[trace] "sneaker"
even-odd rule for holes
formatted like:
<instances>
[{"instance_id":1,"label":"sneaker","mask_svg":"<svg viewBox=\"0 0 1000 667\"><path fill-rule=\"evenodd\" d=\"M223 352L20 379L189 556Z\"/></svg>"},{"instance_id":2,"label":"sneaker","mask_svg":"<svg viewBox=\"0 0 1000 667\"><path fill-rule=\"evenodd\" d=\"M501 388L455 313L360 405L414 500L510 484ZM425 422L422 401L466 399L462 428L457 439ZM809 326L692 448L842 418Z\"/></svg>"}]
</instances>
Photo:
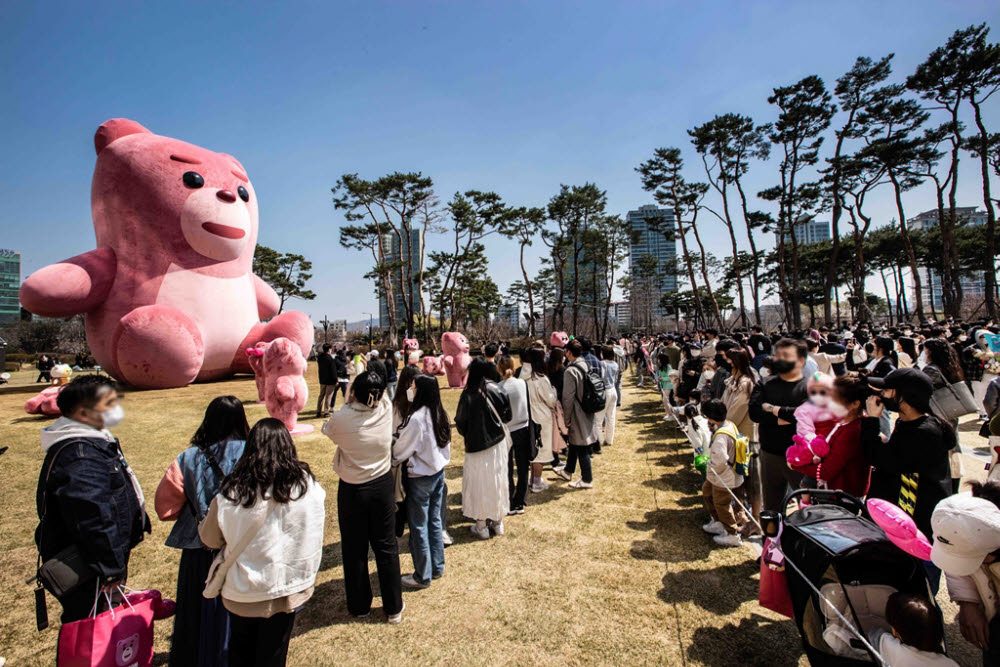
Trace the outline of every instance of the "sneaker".
<instances>
[{"instance_id":1,"label":"sneaker","mask_svg":"<svg viewBox=\"0 0 1000 667\"><path fill-rule=\"evenodd\" d=\"M739 534L724 534L722 535L714 535L713 540L717 545L725 547L737 547L742 545L742 540Z\"/></svg>"},{"instance_id":2,"label":"sneaker","mask_svg":"<svg viewBox=\"0 0 1000 667\"><path fill-rule=\"evenodd\" d=\"M454 540L446 530L442 535L443 541L443 545L447 547L447 546L451 546L454 542Z\"/></svg>"},{"instance_id":3,"label":"sneaker","mask_svg":"<svg viewBox=\"0 0 1000 667\"><path fill-rule=\"evenodd\" d=\"M569 474L562 468L557 469L552 470L557 476L566 481L571 481L573 477Z\"/></svg>"},{"instance_id":4,"label":"sneaker","mask_svg":"<svg viewBox=\"0 0 1000 667\"><path fill-rule=\"evenodd\" d=\"M725 535L726 531L725 526L717 520L711 520L711 521L703 525L702 530L708 534L718 536Z\"/></svg>"},{"instance_id":5,"label":"sneaker","mask_svg":"<svg viewBox=\"0 0 1000 667\"><path fill-rule=\"evenodd\" d=\"M535 483L531 485L530 490L533 493L539 493L544 491L550 488L550 484L543 479L539 478Z\"/></svg>"},{"instance_id":6,"label":"sneaker","mask_svg":"<svg viewBox=\"0 0 1000 667\"><path fill-rule=\"evenodd\" d=\"M586 482L581 479L571 483L567 486L574 489L592 489L594 484Z\"/></svg>"},{"instance_id":7,"label":"sneaker","mask_svg":"<svg viewBox=\"0 0 1000 667\"><path fill-rule=\"evenodd\" d=\"M430 582L422 583L415 578L415 574L401 576L401 583L403 587L414 589L424 589L430 587Z\"/></svg>"},{"instance_id":8,"label":"sneaker","mask_svg":"<svg viewBox=\"0 0 1000 667\"><path fill-rule=\"evenodd\" d=\"M491 528L494 534L499 537L504 535L505 530L502 521L498 522L491 523Z\"/></svg>"},{"instance_id":9,"label":"sneaker","mask_svg":"<svg viewBox=\"0 0 1000 667\"><path fill-rule=\"evenodd\" d=\"M400 611L396 614L388 615L387 620L388 624L393 624L393 625L401 623L402 619L402 614L406 607L405 601Z\"/></svg>"},{"instance_id":10,"label":"sneaker","mask_svg":"<svg viewBox=\"0 0 1000 667\"><path fill-rule=\"evenodd\" d=\"M508 511L508 516L515 515L521 515L525 514L525 510L523 506L518 508L513 508Z\"/></svg>"},{"instance_id":11,"label":"sneaker","mask_svg":"<svg viewBox=\"0 0 1000 667\"><path fill-rule=\"evenodd\" d=\"M591 446L591 455L594 456L600 455L602 454L602 450L600 445L595 444Z\"/></svg>"},{"instance_id":12,"label":"sneaker","mask_svg":"<svg viewBox=\"0 0 1000 667\"><path fill-rule=\"evenodd\" d=\"M470 526L470 532L477 537L481 539L486 540L490 538L490 532L488 527L483 527L481 530L478 525L474 524Z\"/></svg>"},{"instance_id":13,"label":"sneaker","mask_svg":"<svg viewBox=\"0 0 1000 667\"><path fill-rule=\"evenodd\" d=\"M354 618L361 620L369 618L370 614L370 611L362 614L358 614L354 615L353 614Z\"/></svg>"}]
</instances>

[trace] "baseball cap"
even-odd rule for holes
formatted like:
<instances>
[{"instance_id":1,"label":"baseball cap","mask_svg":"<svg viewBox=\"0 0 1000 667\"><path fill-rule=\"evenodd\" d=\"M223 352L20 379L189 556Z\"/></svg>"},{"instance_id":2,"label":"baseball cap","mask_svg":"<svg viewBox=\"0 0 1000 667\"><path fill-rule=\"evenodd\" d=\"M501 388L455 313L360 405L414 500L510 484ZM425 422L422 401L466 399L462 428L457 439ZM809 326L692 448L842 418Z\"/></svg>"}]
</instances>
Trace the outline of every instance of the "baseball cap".
<instances>
[{"instance_id":1,"label":"baseball cap","mask_svg":"<svg viewBox=\"0 0 1000 667\"><path fill-rule=\"evenodd\" d=\"M969 576L978 569L987 555L1000 548L1000 509L990 501L975 497L968 493L962 493L943 499L935 508L931 521L934 538L931 554L931 561L948 574L955 576Z\"/></svg>"},{"instance_id":2,"label":"baseball cap","mask_svg":"<svg viewBox=\"0 0 1000 667\"><path fill-rule=\"evenodd\" d=\"M892 371L882 378L868 377L866 382L872 387L878 389L894 389L901 393L908 403L924 412L929 410L931 396L933 392L933 385L929 377L919 369L913 368L901 368Z\"/></svg>"}]
</instances>

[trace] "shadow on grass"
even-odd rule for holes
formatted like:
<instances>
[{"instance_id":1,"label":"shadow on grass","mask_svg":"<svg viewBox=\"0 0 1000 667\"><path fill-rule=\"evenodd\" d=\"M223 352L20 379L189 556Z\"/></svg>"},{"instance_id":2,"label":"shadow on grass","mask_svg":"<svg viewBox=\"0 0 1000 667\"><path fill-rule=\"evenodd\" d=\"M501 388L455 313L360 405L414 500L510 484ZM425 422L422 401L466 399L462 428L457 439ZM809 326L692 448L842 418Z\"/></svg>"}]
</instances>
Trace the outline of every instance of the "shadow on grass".
<instances>
[{"instance_id":1,"label":"shadow on grass","mask_svg":"<svg viewBox=\"0 0 1000 667\"><path fill-rule=\"evenodd\" d=\"M668 573L662 578L663 587L658 594L659 598L668 604L689 602L715 615L727 615L737 612L744 602L757 599L759 583L755 576L759 571L759 567L753 559L733 565L720 566L709 570L695 569Z\"/></svg>"},{"instance_id":2,"label":"shadow on grass","mask_svg":"<svg viewBox=\"0 0 1000 667\"><path fill-rule=\"evenodd\" d=\"M692 643L686 650L688 658L701 664L722 667L733 665L797 665L799 660L789 661L789 642L800 640L792 619L777 621L753 613L749 618L743 618L738 626L730 624L721 628L701 627L694 632Z\"/></svg>"},{"instance_id":3,"label":"shadow on grass","mask_svg":"<svg viewBox=\"0 0 1000 667\"><path fill-rule=\"evenodd\" d=\"M30 415L10 420L10 424L30 423L53 422L58 418L57 416L39 415Z\"/></svg>"}]
</instances>

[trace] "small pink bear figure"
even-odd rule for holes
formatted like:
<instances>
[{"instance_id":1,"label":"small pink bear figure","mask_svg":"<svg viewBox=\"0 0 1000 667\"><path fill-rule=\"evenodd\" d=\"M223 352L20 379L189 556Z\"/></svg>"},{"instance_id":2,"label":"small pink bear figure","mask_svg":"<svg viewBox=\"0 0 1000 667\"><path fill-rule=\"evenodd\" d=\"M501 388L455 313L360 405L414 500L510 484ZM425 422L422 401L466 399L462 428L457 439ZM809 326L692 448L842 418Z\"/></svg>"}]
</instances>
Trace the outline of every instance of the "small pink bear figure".
<instances>
[{"instance_id":1,"label":"small pink bear figure","mask_svg":"<svg viewBox=\"0 0 1000 667\"><path fill-rule=\"evenodd\" d=\"M265 397L264 390L265 382L263 364L262 358L270 343L266 342L258 342L254 347L246 349L246 354L250 367L254 374L258 395L258 403L264 403Z\"/></svg>"},{"instance_id":2,"label":"small pink bear figure","mask_svg":"<svg viewBox=\"0 0 1000 667\"><path fill-rule=\"evenodd\" d=\"M464 387L471 359L469 352L470 347L467 339L463 334L456 332L447 332L442 335L441 345L443 353L441 357L448 380L449 387L454 388Z\"/></svg>"},{"instance_id":3,"label":"small pink bear figure","mask_svg":"<svg viewBox=\"0 0 1000 667\"><path fill-rule=\"evenodd\" d=\"M550 346L553 348L564 348L569 341L569 337L566 332L558 331L553 331L550 337Z\"/></svg>"},{"instance_id":4,"label":"small pink bear figure","mask_svg":"<svg viewBox=\"0 0 1000 667\"><path fill-rule=\"evenodd\" d=\"M286 338L278 338L270 342L262 357L262 362L265 382L264 387L265 406L270 416L282 421L292 435L313 432L314 426L305 424L297 425L297 416L302 410L308 399L308 389L304 376L307 365L299 345Z\"/></svg>"},{"instance_id":5,"label":"small pink bear figure","mask_svg":"<svg viewBox=\"0 0 1000 667\"><path fill-rule=\"evenodd\" d=\"M24 407L26 413L31 414L53 416L60 416L61 412L57 404L57 398L63 386L59 385L55 385L46 388L36 395L25 402Z\"/></svg>"},{"instance_id":6,"label":"small pink bear figure","mask_svg":"<svg viewBox=\"0 0 1000 667\"><path fill-rule=\"evenodd\" d=\"M420 351L419 343L417 339L407 338L403 340L402 351L404 358L407 358L410 352L416 351Z\"/></svg>"},{"instance_id":7,"label":"small pink bear figure","mask_svg":"<svg viewBox=\"0 0 1000 667\"><path fill-rule=\"evenodd\" d=\"M445 373L442 364L441 358L436 356L426 356L422 358L422 370L424 374L433 375L444 375Z\"/></svg>"},{"instance_id":8,"label":"small pink bear figure","mask_svg":"<svg viewBox=\"0 0 1000 667\"><path fill-rule=\"evenodd\" d=\"M303 350L310 349L314 334L312 322L302 312L280 312L280 300L274 290L251 270L258 232L258 198L245 168L232 156L153 133L132 119L112 119L99 126L94 138L96 157L91 193L91 209L96 240L95 249L42 268L26 278L20 289L20 304L36 315L60 319L84 313L86 336L96 361L113 377L137 388L173 388L250 372L244 349L257 343L287 336Z\"/></svg>"}]
</instances>

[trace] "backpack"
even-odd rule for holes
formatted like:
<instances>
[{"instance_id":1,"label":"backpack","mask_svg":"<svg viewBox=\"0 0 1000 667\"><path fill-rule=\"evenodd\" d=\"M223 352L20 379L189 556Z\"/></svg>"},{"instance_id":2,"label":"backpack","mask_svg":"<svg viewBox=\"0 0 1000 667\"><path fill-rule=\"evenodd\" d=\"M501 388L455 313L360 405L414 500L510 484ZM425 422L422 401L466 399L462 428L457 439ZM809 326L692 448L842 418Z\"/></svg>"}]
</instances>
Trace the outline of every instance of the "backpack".
<instances>
[{"instance_id":1,"label":"backpack","mask_svg":"<svg viewBox=\"0 0 1000 667\"><path fill-rule=\"evenodd\" d=\"M732 437L735 443L733 459L729 462L735 473L735 474L746 477L749 472L749 461L750 457L749 438L736 430L735 424L729 422L717 429L715 433L717 434L721 433Z\"/></svg>"},{"instance_id":2,"label":"backpack","mask_svg":"<svg viewBox=\"0 0 1000 667\"><path fill-rule=\"evenodd\" d=\"M593 371L588 368L587 372L582 372L583 395L581 401L581 407L584 412L590 414L594 414L603 410L606 406L605 388L603 378Z\"/></svg>"}]
</instances>

